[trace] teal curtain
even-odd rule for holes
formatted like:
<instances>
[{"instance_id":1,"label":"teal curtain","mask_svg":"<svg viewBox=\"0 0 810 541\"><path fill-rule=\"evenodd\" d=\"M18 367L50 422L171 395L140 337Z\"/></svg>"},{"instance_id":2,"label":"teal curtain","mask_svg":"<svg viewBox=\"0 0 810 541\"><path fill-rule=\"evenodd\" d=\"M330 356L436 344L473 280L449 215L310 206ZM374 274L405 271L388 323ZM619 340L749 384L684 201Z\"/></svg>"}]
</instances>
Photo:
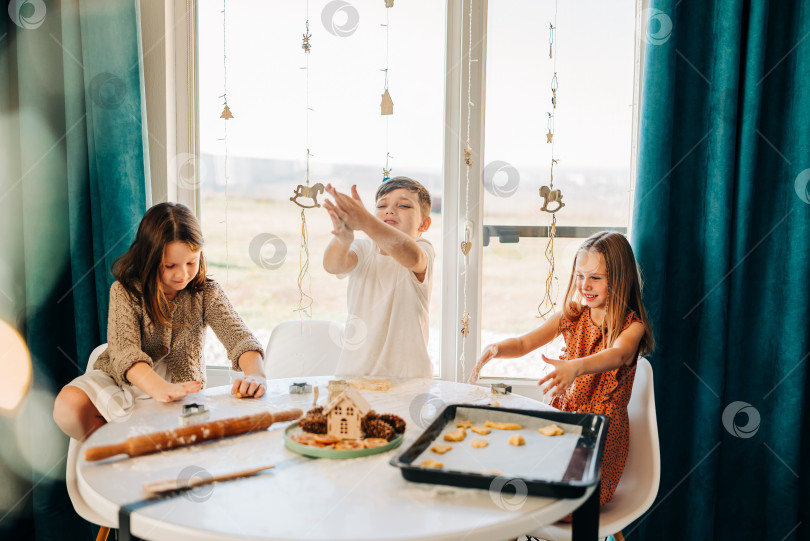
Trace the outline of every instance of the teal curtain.
<instances>
[{"instance_id":1,"label":"teal curtain","mask_svg":"<svg viewBox=\"0 0 810 541\"><path fill-rule=\"evenodd\" d=\"M650 22L646 36L638 173L632 238L645 281L645 297L658 343L653 361L663 476L657 500L649 512L626 531L635 539L810 539L810 368L810 304L804 296L810 269L810 1L722 0L695 1L655 0L643 16Z\"/></svg>"},{"instance_id":2,"label":"teal curtain","mask_svg":"<svg viewBox=\"0 0 810 541\"><path fill-rule=\"evenodd\" d=\"M138 3L134 0L85 0L44 3L40 0L12 0L0 18L0 247L0 318L19 330L30 350L33 368L33 392L15 412L0 412L3 435L0 445L0 474L4 494L0 501L0 538L87 539L91 528L74 514L63 481L67 442L50 417L54 393L84 370L90 350L105 340L109 288L112 282L109 266L130 245L141 216L150 203L141 64L139 54Z\"/></svg>"}]
</instances>

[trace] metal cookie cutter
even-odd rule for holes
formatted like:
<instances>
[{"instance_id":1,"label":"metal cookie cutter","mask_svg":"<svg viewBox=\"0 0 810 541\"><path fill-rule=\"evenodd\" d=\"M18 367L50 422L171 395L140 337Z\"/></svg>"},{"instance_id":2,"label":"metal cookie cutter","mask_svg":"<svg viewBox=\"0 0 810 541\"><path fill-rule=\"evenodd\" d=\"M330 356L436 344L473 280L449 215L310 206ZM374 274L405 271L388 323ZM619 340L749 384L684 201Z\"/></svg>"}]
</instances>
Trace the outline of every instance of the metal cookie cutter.
<instances>
[{"instance_id":1,"label":"metal cookie cutter","mask_svg":"<svg viewBox=\"0 0 810 541\"><path fill-rule=\"evenodd\" d=\"M188 426L201 423L210 417L210 412L205 405L193 403L183 405L183 410L181 415L179 418L180 426Z\"/></svg>"},{"instance_id":2,"label":"metal cookie cutter","mask_svg":"<svg viewBox=\"0 0 810 541\"><path fill-rule=\"evenodd\" d=\"M311 393L313 390L312 385L304 382L299 383L292 383L290 386L290 394L304 394Z\"/></svg>"},{"instance_id":3,"label":"metal cookie cutter","mask_svg":"<svg viewBox=\"0 0 810 541\"><path fill-rule=\"evenodd\" d=\"M512 387L502 383L491 384L491 392L494 394L502 394L504 395L512 392Z\"/></svg>"}]
</instances>

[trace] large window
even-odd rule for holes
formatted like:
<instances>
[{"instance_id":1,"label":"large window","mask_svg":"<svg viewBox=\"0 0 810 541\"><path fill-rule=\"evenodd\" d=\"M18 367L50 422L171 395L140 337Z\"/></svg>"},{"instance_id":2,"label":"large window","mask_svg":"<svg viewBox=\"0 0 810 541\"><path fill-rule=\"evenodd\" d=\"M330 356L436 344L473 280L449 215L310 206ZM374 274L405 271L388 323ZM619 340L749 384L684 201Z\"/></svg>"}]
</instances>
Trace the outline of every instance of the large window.
<instances>
[{"instance_id":1,"label":"large window","mask_svg":"<svg viewBox=\"0 0 810 541\"><path fill-rule=\"evenodd\" d=\"M302 37L306 30L307 3L298 1L228 0L223 24L223 2L199 0L198 9L199 122L201 161L201 219L207 240L206 253L212 275L223 284L233 304L261 340L266 341L274 324L298 317L298 287L302 209L289 200L296 186L306 182L306 149L310 148L310 183L331 183L346 193L355 183L368 209L374 209L373 195L381 183L388 150L391 175L407 175L425 184L435 201L431 228L425 235L437 251L431 307L431 355L438 368L440 333L442 147L443 135L445 5L434 0L408 0L387 11L382 1L309 1L310 55L302 50ZM331 222L322 207L305 211L309 240L309 278L304 284L312 298L312 318L346 321L346 282L324 272L322 265L323 250L331 238ZM226 365L224 349L210 336L205 349L208 365ZM382 117L380 106L388 61L388 87L394 103L394 115ZM220 118L227 72L227 101L234 118L226 121ZM309 119L307 127L307 86L309 90ZM227 184L226 179L226 127L227 131Z\"/></svg>"},{"instance_id":2,"label":"large window","mask_svg":"<svg viewBox=\"0 0 810 541\"><path fill-rule=\"evenodd\" d=\"M560 160L554 168L554 188L562 190L564 207L555 214L558 229L599 227L626 228L629 221L629 204L634 48L635 3L631 0L609 3L590 0L573 3L539 2L532 0L511 0L507 2L489 2L487 28L486 135L483 209L485 229L493 233L483 252L482 345L530 331L542 323L537 310L544 295L550 266L546 255L547 237L518 237L506 230L499 240L495 226L541 226L533 232L545 235L552 216L540 211L543 201L538 190L549 183L553 145L548 140L549 127L553 127L554 158ZM576 250L583 238L557 238L554 244L555 273L552 282L552 298L561 306ZM539 350L521 359L496 359L482 371L482 376L539 378L545 368ZM554 34L555 58L549 58L549 24L555 21L555 3L558 7ZM549 356L556 357L562 344L559 339L547 348ZM556 109L552 104L552 79L557 74ZM549 113L555 116L550 125Z\"/></svg>"},{"instance_id":3,"label":"large window","mask_svg":"<svg viewBox=\"0 0 810 541\"><path fill-rule=\"evenodd\" d=\"M458 342L460 307L456 253L442 254L442 244L456 246L456 202L446 203L454 218L442 218L442 191L461 183L454 171L448 172L450 141L464 137L455 120L466 118L467 1L399 0L388 11L381 0L309 0L310 56L301 49L308 4L294 0L227 0L224 22L221 1L198 0L198 80L201 213L211 273L222 283L238 311L264 342L275 323L297 318L301 225L301 209L289 201L295 187L305 181L306 150L310 148L310 181L333 184L346 191L354 182L369 209L389 151L392 175L408 175L426 184L434 199L433 224L425 236L437 251L431 310L431 356L437 369L459 359L448 353ZM554 113L554 188L561 189L566 206L556 214L558 228L574 234L555 240L554 301L562 302L576 248L592 227L626 230L629 222L636 2L629 0L608 3L584 0L575 5L531 0L473 1L475 11L487 6L486 24L473 29L473 48L482 46L485 99L478 100L473 115L483 112L483 189L469 204L483 210L483 230L489 237L479 260L482 274L480 313L473 313L472 333L480 332L481 345L535 329L549 267L545 255L550 214L541 212L540 186L548 185L552 145L547 143L548 113ZM325 273L320 262L332 228L325 210L306 210L309 239L309 281L314 319L346 320L346 282ZM481 376L538 378L544 369L537 352L522 359L498 360L488 366ZM386 61L394 116L380 116ZM208 364L227 364L218 340L208 339L206 357ZM549 23L555 21L556 58L549 59ZM227 66L227 102L235 118L221 120ZM557 69L557 109L551 105L551 82ZM452 83L454 69L463 72L457 89ZM455 311L445 309L443 322L441 302L452 303ZM547 349L554 356L561 345L558 341Z\"/></svg>"}]
</instances>

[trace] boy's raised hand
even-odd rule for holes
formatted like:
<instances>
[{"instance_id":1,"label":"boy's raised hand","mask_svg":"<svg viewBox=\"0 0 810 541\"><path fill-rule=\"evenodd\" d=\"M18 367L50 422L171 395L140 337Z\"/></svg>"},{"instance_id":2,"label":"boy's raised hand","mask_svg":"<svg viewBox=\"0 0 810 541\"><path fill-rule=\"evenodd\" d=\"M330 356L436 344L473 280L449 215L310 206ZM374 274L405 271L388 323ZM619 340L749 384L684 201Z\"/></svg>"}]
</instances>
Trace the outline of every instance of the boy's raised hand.
<instances>
[{"instance_id":1,"label":"boy's raised hand","mask_svg":"<svg viewBox=\"0 0 810 541\"><path fill-rule=\"evenodd\" d=\"M351 197L345 194L338 192L331 184L327 184L326 190L334 199L334 204L330 204L339 219L351 230L362 230L364 225L364 221L370 219L375 219L373 215L366 209L361 200L354 184L351 189L352 193Z\"/></svg>"},{"instance_id":2,"label":"boy's raised hand","mask_svg":"<svg viewBox=\"0 0 810 541\"><path fill-rule=\"evenodd\" d=\"M558 359L550 359L543 354L542 359L555 368L539 381L537 385L541 385L545 382L550 382L542 389L543 395L554 389L553 397L561 396L574 381L579 374L579 370L582 364L582 361L576 359L567 361Z\"/></svg>"},{"instance_id":3,"label":"boy's raised hand","mask_svg":"<svg viewBox=\"0 0 810 541\"><path fill-rule=\"evenodd\" d=\"M354 239L354 231L348 227L339 216L337 207L329 200L325 200L323 205L329 214L334 229L331 232L337 239L346 244L351 244Z\"/></svg>"}]
</instances>

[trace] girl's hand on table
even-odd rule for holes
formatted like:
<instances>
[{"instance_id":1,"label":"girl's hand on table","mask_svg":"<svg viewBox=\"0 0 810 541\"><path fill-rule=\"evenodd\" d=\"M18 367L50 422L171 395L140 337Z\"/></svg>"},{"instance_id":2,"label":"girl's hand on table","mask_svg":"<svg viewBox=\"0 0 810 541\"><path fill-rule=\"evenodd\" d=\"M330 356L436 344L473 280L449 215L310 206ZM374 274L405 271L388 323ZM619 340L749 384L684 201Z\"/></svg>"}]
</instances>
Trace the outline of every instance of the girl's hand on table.
<instances>
[{"instance_id":1,"label":"girl's hand on table","mask_svg":"<svg viewBox=\"0 0 810 541\"><path fill-rule=\"evenodd\" d=\"M485 348L480 358L476 364L468 380L468 383L475 383L479 379L480 371L487 362L496 356L498 352L498 348L497 344L492 344Z\"/></svg>"},{"instance_id":2,"label":"girl's hand on table","mask_svg":"<svg viewBox=\"0 0 810 541\"><path fill-rule=\"evenodd\" d=\"M234 395L238 393L243 397L250 397L259 398L264 394L267 388L267 383L266 378L258 375L246 375L235 380L230 393Z\"/></svg>"},{"instance_id":3,"label":"girl's hand on table","mask_svg":"<svg viewBox=\"0 0 810 541\"><path fill-rule=\"evenodd\" d=\"M561 396L573 382L579 374L579 369L582 363L577 360L570 360L570 361L555 359L550 359L543 354L542 359L555 368L541 379L537 384L542 386L543 382L550 382L542 389L543 395L554 389L553 397Z\"/></svg>"},{"instance_id":4,"label":"girl's hand on table","mask_svg":"<svg viewBox=\"0 0 810 541\"><path fill-rule=\"evenodd\" d=\"M184 397L189 394L195 393L199 391L201 387L201 383L198 381L188 381L190 382L172 383L166 382L166 385L159 388L153 392L148 393L157 401L166 403L176 401Z\"/></svg>"}]
</instances>

